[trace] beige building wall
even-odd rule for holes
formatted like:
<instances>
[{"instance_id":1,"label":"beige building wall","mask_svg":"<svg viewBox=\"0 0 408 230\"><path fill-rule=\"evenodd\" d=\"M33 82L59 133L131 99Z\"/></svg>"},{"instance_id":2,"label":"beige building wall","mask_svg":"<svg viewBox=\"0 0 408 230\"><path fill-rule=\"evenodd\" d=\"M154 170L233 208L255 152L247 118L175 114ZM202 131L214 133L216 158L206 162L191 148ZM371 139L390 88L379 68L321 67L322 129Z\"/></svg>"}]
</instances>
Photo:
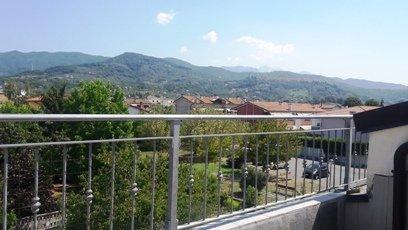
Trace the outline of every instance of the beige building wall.
<instances>
[{"instance_id":1,"label":"beige building wall","mask_svg":"<svg viewBox=\"0 0 408 230\"><path fill-rule=\"evenodd\" d=\"M369 150L368 163L367 176L369 189L372 185L372 180L375 174L387 176L393 176L392 172L394 164L393 160L395 152L398 148L400 146L408 141L408 125L374 132L370 132L369 145Z\"/></svg>"},{"instance_id":2,"label":"beige building wall","mask_svg":"<svg viewBox=\"0 0 408 230\"><path fill-rule=\"evenodd\" d=\"M175 101L176 113L179 114L189 114L191 111L193 103L190 101L182 97Z\"/></svg>"},{"instance_id":3,"label":"beige building wall","mask_svg":"<svg viewBox=\"0 0 408 230\"><path fill-rule=\"evenodd\" d=\"M393 213L393 175L392 171L394 167L394 156L396 151L400 146L408 141L408 125L399 127L372 132L370 133L367 175L367 191L370 197L368 202L350 202L346 204L346 230L350 229L361 230L369 229L376 230L392 230Z\"/></svg>"}]
</instances>

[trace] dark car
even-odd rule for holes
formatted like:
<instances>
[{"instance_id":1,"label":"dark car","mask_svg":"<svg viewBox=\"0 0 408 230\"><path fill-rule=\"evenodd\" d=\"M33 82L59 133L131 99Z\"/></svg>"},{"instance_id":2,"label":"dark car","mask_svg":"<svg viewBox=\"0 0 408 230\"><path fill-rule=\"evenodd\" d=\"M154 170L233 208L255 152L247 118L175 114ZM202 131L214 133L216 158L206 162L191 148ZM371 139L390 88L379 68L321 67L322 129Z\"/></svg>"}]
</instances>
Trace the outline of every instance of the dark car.
<instances>
[{"instance_id":1,"label":"dark car","mask_svg":"<svg viewBox=\"0 0 408 230\"><path fill-rule=\"evenodd\" d=\"M306 166L305 170L303 174L304 177L315 179L327 177L329 173L327 163L322 163L321 166L319 162L317 162Z\"/></svg>"}]
</instances>

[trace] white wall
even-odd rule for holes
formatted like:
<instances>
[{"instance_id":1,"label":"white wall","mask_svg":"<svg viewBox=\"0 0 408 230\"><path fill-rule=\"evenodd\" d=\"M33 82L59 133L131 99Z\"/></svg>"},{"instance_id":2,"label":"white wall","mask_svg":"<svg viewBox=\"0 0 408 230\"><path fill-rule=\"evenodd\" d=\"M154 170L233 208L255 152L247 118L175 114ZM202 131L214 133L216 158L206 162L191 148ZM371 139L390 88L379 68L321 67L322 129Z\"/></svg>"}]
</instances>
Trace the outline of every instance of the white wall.
<instances>
[{"instance_id":1,"label":"white wall","mask_svg":"<svg viewBox=\"0 0 408 230\"><path fill-rule=\"evenodd\" d=\"M370 133L369 145L368 164L367 172L368 186L369 189L372 188L372 181L375 174L378 174L388 176L392 176L392 172L394 165L393 161L395 152L397 148L408 141L408 125L389 129L383 130Z\"/></svg>"},{"instance_id":2,"label":"white wall","mask_svg":"<svg viewBox=\"0 0 408 230\"><path fill-rule=\"evenodd\" d=\"M345 124L346 124L344 119L336 119L326 118L324 119L314 119L314 122L313 120L312 125L320 122L321 124L320 129L328 129L341 128L345 128ZM363 134L360 138L360 132L359 134L358 132L356 137L356 132L353 132L353 142L355 139L358 143L359 142L361 137L363 143L368 141L368 136L370 135ZM334 131L329 131L331 139L332 138L336 135L336 132ZM341 131L337 131L337 137L340 138L341 138ZM323 136L326 137L328 136L327 132L323 132ZM354 126L354 121L352 121L352 126Z\"/></svg>"},{"instance_id":3,"label":"white wall","mask_svg":"<svg viewBox=\"0 0 408 230\"><path fill-rule=\"evenodd\" d=\"M321 119L320 121L321 127L320 125L320 129L326 129L341 128L345 128L345 120L343 119ZM331 138L335 137L336 134L335 131L330 131L330 136ZM337 135L340 139L341 135L341 131L337 131ZM322 136L327 137L327 132L324 132Z\"/></svg>"},{"instance_id":4,"label":"white wall","mask_svg":"<svg viewBox=\"0 0 408 230\"><path fill-rule=\"evenodd\" d=\"M346 202L345 207L345 230L392 230L392 219L393 200L392 196L393 190L393 178L388 176L375 175L373 181L372 195L369 200L369 202Z\"/></svg>"},{"instance_id":5,"label":"white wall","mask_svg":"<svg viewBox=\"0 0 408 230\"><path fill-rule=\"evenodd\" d=\"M390 230L392 229L393 194L393 175L392 171L394 166L394 156L396 151L400 146L408 141L408 125L389 129L383 130L370 133L367 175L368 192L370 196L369 202L360 202L354 203L350 202L346 204L346 229L366 230L365 229L381 230L385 229Z\"/></svg>"},{"instance_id":6,"label":"white wall","mask_svg":"<svg viewBox=\"0 0 408 230\"><path fill-rule=\"evenodd\" d=\"M128 110L129 114L140 114L140 110L139 109L132 106L128 106Z\"/></svg>"}]
</instances>

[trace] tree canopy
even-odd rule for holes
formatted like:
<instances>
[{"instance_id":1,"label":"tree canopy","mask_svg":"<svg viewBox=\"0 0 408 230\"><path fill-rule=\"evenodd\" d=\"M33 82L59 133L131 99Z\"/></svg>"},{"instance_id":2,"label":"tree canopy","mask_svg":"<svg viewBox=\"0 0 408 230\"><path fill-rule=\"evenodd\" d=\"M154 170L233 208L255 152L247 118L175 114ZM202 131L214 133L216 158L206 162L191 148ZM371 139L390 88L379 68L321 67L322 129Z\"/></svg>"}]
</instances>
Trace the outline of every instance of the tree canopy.
<instances>
[{"instance_id":1,"label":"tree canopy","mask_svg":"<svg viewBox=\"0 0 408 230\"><path fill-rule=\"evenodd\" d=\"M350 107L363 105L362 101L358 97L354 96L351 96L347 98L346 99L344 102L344 106Z\"/></svg>"},{"instance_id":2,"label":"tree canopy","mask_svg":"<svg viewBox=\"0 0 408 230\"><path fill-rule=\"evenodd\" d=\"M380 106L380 102L378 100L372 99L370 99L364 102L366 103L363 103L367 106Z\"/></svg>"}]
</instances>

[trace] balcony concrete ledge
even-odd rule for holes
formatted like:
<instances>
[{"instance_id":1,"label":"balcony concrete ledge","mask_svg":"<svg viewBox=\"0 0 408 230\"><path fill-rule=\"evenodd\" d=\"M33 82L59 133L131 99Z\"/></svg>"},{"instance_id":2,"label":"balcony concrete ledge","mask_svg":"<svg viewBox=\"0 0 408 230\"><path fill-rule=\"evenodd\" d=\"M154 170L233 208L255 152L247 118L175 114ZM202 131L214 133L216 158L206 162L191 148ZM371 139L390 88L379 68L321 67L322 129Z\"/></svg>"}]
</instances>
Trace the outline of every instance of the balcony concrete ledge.
<instances>
[{"instance_id":1,"label":"balcony concrete ledge","mask_svg":"<svg viewBox=\"0 0 408 230\"><path fill-rule=\"evenodd\" d=\"M346 193L344 192L327 192L310 197L260 210L219 220L193 228L194 229L218 229L222 230L249 229L269 229L273 230L288 229L297 229L301 230L314 229L343 229L344 217L344 204Z\"/></svg>"}]
</instances>

